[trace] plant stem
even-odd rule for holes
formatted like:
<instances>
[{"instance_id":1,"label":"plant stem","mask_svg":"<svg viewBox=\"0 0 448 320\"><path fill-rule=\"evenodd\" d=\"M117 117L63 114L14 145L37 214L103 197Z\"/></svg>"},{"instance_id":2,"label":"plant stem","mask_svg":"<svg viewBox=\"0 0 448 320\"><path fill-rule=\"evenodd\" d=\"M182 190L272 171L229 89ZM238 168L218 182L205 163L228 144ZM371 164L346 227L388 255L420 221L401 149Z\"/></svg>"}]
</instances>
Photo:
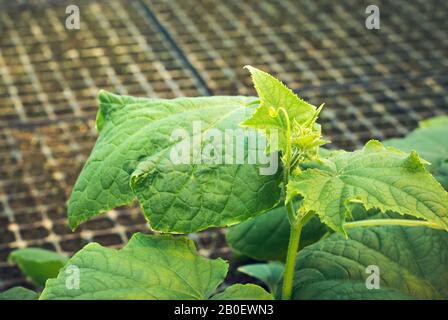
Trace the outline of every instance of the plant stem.
<instances>
[{"instance_id":1,"label":"plant stem","mask_svg":"<svg viewBox=\"0 0 448 320\"><path fill-rule=\"evenodd\" d=\"M302 227L302 216L295 214L292 201L285 204L291 228L287 255L284 275L283 279L282 298L284 300L288 300L291 298L297 252L298 251ZM281 107L277 111L283 113L286 123L287 132L286 133L286 151L283 160L284 164L283 181L283 185L286 191L289 181L292 157L291 134L291 123L287 111Z\"/></svg>"},{"instance_id":2,"label":"plant stem","mask_svg":"<svg viewBox=\"0 0 448 320\"><path fill-rule=\"evenodd\" d=\"M423 226L431 228L436 229L444 230L444 228L434 223L426 221L417 220L395 219L372 219L370 220L365 220L350 222L344 224L344 229L349 229L359 227L381 226L386 225L414 226Z\"/></svg>"},{"instance_id":3,"label":"plant stem","mask_svg":"<svg viewBox=\"0 0 448 320\"><path fill-rule=\"evenodd\" d=\"M282 294L282 300L289 300L291 297L295 270L296 258L299 246L302 228L305 222L309 221L310 217L308 214L303 216L298 215L296 218L293 211L292 213L287 205L288 216L292 216L296 219L291 221L291 231L288 248L283 281ZM374 219L370 220L365 220L345 223L344 227L346 230L351 228L390 225L411 226L423 226L435 229L443 229L442 227L434 223L418 220L394 219Z\"/></svg>"},{"instance_id":4,"label":"plant stem","mask_svg":"<svg viewBox=\"0 0 448 320\"><path fill-rule=\"evenodd\" d=\"M286 207L290 224L291 226L296 223L296 219L297 219L294 213L294 207L292 201L290 201L290 202L286 204Z\"/></svg>"},{"instance_id":5,"label":"plant stem","mask_svg":"<svg viewBox=\"0 0 448 320\"><path fill-rule=\"evenodd\" d=\"M286 189L289 182L289 179L291 167L292 150L291 143L291 126L288 113L283 107L278 108L278 112L282 112L286 122L287 131L286 136L287 141L286 142L286 151L284 159L283 185L285 189L286 194ZM296 219L294 212L294 207L292 201L286 204L289 220L291 225L295 224Z\"/></svg>"},{"instance_id":6,"label":"plant stem","mask_svg":"<svg viewBox=\"0 0 448 320\"><path fill-rule=\"evenodd\" d=\"M297 223L291 223L290 236L285 267L283 282L282 293L282 300L291 300L292 291L295 269L296 262L296 258L298 251L299 246L302 227L303 226L299 215Z\"/></svg>"},{"instance_id":7,"label":"plant stem","mask_svg":"<svg viewBox=\"0 0 448 320\"><path fill-rule=\"evenodd\" d=\"M291 144L291 126L288 114L286 110L284 108L280 107L278 111L283 113L286 123L287 128L286 139L286 152L284 162L284 187L286 188L287 184L289 181L289 176L291 168L292 149Z\"/></svg>"}]
</instances>

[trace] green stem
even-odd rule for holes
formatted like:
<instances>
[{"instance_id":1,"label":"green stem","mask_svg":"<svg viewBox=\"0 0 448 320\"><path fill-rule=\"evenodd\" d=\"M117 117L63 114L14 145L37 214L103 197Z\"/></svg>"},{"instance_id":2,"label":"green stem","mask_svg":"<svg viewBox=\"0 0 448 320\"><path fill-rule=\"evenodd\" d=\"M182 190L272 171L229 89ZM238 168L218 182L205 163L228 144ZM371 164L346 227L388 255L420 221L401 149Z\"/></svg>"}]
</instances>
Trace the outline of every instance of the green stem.
<instances>
[{"instance_id":1,"label":"green stem","mask_svg":"<svg viewBox=\"0 0 448 320\"><path fill-rule=\"evenodd\" d=\"M292 153L291 140L291 126L289 117L287 111L283 108L281 107L277 110L282 112L286 121L287 132L286 135L286 149L284 169L284 183L285 183L284 187L286 188L287 184L289 181L289 176L291 168L291 157Z\"/></svg>"},{"instance_id":2,"label":"green stem","mask_svg":"<svg viewBox=\"0 0 448 320\"><path fill-rule=\"evenodd\" d=\"M436 229L444 230L444 228L434 223L426 221L416 220L394 219L372 219L370 220L365 220L350 222L344 224L344 229L349 229L359 227L381 226L386 225L414 226L423 226L431 228Z\"/></svg>"},{"instance_id":3,"label":"green stem","mask_svg":"<svg viewBox=\"0 0 448 320\"><path fill-rule=\"evenodd\" d=\"M291 225L295 224L297 219L295 214L294 213L294 207L292 201L290 201L290 202L286 204L286 207L290 224Z\"/></svg>"},{"instance_id":4,"label":"green stem","mask_svg":"<svg viewBox=\"0 0 448 320\"><path fill-rule=\"evenodd\" d=\"M291 228L287 255L284 276L283 280L282 299L287 301L291 298L297 252L298 252L299 245L302 227L301 215L295 215L294 208L292 201L285 203ZM286 192L289 181L292 157L291 134L291 123L287 111L283 108L279 107L277 111L283 113L286 123L287 132L286 133L286 150L283 160L284 164L283 183Z\"/></svg>"},{"instance_id":5,"label":"green stem","mask_svg":"<svg viewBox=\"0 0 448 320\"><path fill-rule=\"evenodd\" d=\"M283 183L285 190L285 194L289 180L291 165L292 150L290 137L291 135L291 127L288 113L283 107L278 108L278 112L282 112L286 122L287 131L286 136L287 139L286 152L284 159L284 164ZM292 201L286 204L289 220L291 225L295 224L296 218L294 212L294 207Z\"/></svg>"},{"instance_id":6,"label":"green stem","mask_svg":"<svg viewBox=\"0 0 448 320\"><path fill-rule=\"evenodd\" d=\"M296 260L300 239L302 227L303 226L302 219L303 217L299 215L296 216L292 201L285 204L287 210L291 228L287 255L283 280L282 297L283 300L287 300L291 299L294 276ZM285 190L285 194L289 182L291 167L292 157L291 134L291 125L288 113L284 108L280 107L277 111L283 113L286 123L287 132L286 133L286 151L283 160L284 164L283 183Z\"/></svg>"},{"instance_id":7,"label":"green stem","mask_svg":"<svg viewBox=\"0 0 448 320\"><path fill-rule=\"evenodd\" d=\"M298 252L302 228L302 224L300 220L295 224L291 224L291 229L289 242L286 261L283 281L282 294L282 300L291 300L292 291L295 269L296 261L296 257Z\"/></svg>"}]
</instances>

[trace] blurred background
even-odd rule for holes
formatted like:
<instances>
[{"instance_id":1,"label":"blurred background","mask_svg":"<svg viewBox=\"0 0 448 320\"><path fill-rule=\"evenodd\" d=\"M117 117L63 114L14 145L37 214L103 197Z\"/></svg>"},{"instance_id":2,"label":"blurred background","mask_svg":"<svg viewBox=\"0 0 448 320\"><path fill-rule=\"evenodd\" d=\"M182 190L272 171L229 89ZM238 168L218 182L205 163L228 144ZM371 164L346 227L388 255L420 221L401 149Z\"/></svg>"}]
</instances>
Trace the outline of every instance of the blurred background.
<instances>
[{"instance_id":1,"label":"blurred background","mask_svg":"<svg viewBox=\"0 0 448 320\"><path fill-rule=\"evenodd\" d=\"M66 203L72 187L97 137L94 122L97 109L96 96L100 88L121 94L167 98L182 96L255 94L244 65L250 64L274 74L308 101L316 105L327 103L321 119L332 146L349 150L358 147L371 138L384 139L403 136L417 126L418 121L448 112L448 2L435 0L393 1L343 1L193 0L132 0L62 1L50 0L24 1L0 0L0 291L18 285L31 286L16 267L6 261L11 250L31 246L45 248L71 254L92 240L114 248L122 246L133 232L147 230L146 223L137 206L118 208L84 224L74 233L67 228ZM226 246L223 229L193 235L203 255L231 259L231 254ZM367 30L365 8L372 3L380 8L380 30ZM67 5L79 6L80 28L72 30L66 28ZM235 274L231 272L228 282L234 281Z\"/></svg>"}]
</instances>

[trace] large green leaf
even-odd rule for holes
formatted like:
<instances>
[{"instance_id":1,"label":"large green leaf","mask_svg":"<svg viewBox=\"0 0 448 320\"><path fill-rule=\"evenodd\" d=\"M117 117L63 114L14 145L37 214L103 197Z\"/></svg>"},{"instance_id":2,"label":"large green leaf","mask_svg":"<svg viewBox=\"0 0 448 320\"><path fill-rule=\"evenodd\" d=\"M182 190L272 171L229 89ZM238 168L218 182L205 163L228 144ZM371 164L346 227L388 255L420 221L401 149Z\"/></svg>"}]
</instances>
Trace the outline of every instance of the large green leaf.
<instances>
[{"instance_id":1,"label":"large green leaf","mask_svg":"<svg viewBox=\"0 0 448 320\"><path fill-rule=\"evenodd\" d=\"M70 259L65 268L61 270L57 278L48 280L40 299L206 299L212 295L217 287L225 278L228 267L226 262L222 259L210 260L198 255L193 242L185 237L175 237L167 235L146 235L139 233L134 235L124 249L118 250L103 247L96 243L91 243L87 245ZM79 285L70 287L66 285L75 274L67 271L77 267L79 278ZM258 296L260 290L254 292Z\"/></svg>"},{"instance_id":2,"label":"large green leaf","mask_svg":"<svg viewBox=\"0 0 448 320\"><path fill-rule=\"evenodd\" d=\"M288 202L297 195L304 197L303 206L304 210L317 213L321 221L336 231L344 232L343 225L347 216L350 216L350 202L361 202L367 209L378 208L381 212L390 211L409 215L429 221L444 229L448 229L448 194L434 178L426 171L424 164L415 152L407 154L392 148L387 148L377 141L370 141L362 150L351 152L340 152L329 158L325 165L318 169L306 169L292 179L288 186Z\"/></svg>"},{"instance_id":3,"label":"large green leaf","mask_svg":"<svg viewBox=\"0 0 448 320\"><path fill-rule=\"evenodd\" d=\"M298 254L293 293L293 299L448 299L448 233L423 227L410 227L388 226L385 227L360 228L349 230L349 239L345 240L341 235L335 234L324 240L305 248ZM370 266L376 266L379 273L379 289L367 288L366 281L371 282L368 278L371 274Z\"/></svg>"},{"instance_id":4,"label":"large green leaf","mask_svg":"<svg viewBox=\"0 0 448 320\"><path fill-rule=\"evenodd\" d=\"M126 96L118 96L102 91L99 96L100 108L97 118L99 137L93 150L75 185L68 204L69 225L74 228L83 221L115 207L130 203L137 197L152 228L160 231L186 233L194 232L213 226L224 226L238 223L271 208L277 204L280 192L279 184L281 173L279 169L274 175L260 175L261 164L219 164L212 161L207 164L200 161L197 155L207 147L218 142L207 144L213 138L206 136L217 131L222 132L226 129L238 129L238 123L254 112L254 106L248 106L255 99L248 97L226 97L180 98L171 100L135 98ZM201 134L205 137L195 147L187 148L193 164L176 164L170 156L172 152L200 138ZM189 136L179 138L171 136L175 131L184 130ZM256 146L263 154L265 146L261 143ZM221 151L228 157L231 153L230 148ZM246 161L248 156L248 148L244 148L245 152L244 156ZM238 160L235 152L232 161ZM195 122L199 129L195 131ZM247 136L244 142L248 146Z\"/></svg>"},{"instance_id":5,"label":"large green leaf","mask_svg":"<svg viewBox=\"0 0 448 320\"><path fill-rule=\"evenodd\" d=\"M273 296L267 292L262 288L256 285L252 284L246 284L244 285L240 284L236 284L228 287L221 293L217 294L210 299L215 300L273 300Z\"/></svg>"},{"instance_id":6,"label":"large green leaf","mask_svg":"<svg viewBox=\"0 0 448 320\"><path fill-rule=\"evenodd\" d=\"M227 235L227 240L229 245L234 251L261 261L277 260L280 261L285 261L290 232L290 226L285 207L279 206L269 212L229 228ZM303 228L300 246L302 248L319 240L327 231L325 225L321 223L317 217L313 217Z\"/></svg>"},{"instance_id":7,"label":"large green leaf","mask_svg":"<svg viewBox=\"0 0 448 320\"><path fill-rule=\"evenodd\" d=\"M0 293L0 300L35 300L38 298L38 294L35 292L29 289L22 287L14 287Z\"/></svg>"},{"instance_id":8,"label":"large green leaf","mask_svg":"<svg viewBox=\"0 0 448 320\"><path fill-rule=\"evenodd\" d=\"M49 280L42 294L41 299L204 299L211 295L224 278L227 271L227 265L222 259L210 260L198 256L192 241L184 237L174 238L170 236L135 234L126 247L118 251L103 247L96 243L90 243L72 257L56 279ZM64 270L69 266L78 267L80 276L79 289L68 289L66 285L67 277L72 276Z\"/></svg>"},{"instance_id":9,"label":"large green leaf","mask_svg":"<svg viewBox=\"0 0 448 320\"><path fill-rule=\"evenodd\" d=\"M291 124L295 121L300 124L304 124L309 121L315 116L316 108L312 105L306 102L301 99L281 82L269 74L256 68L249 66L245 67L250 71L255 88L260 98L260 104L256 111L252 116L241 123L240 126L266 130L268 135L272 129L277 130L278 136L278 150L286 151L287 129L282 113L277 117L272 117L271 108L275 109L284 108L288 114ZM271 148L272 152L276 148Z\"/></svg>"},{"instance_id":10,"label":"large green leaf","mask_svg":"<svg viewBox=\"0 0 448 320\"><path fill-rule=\"evenodd\" d=\"M414 150L418 152L420 156L432 164L428 167L430 171L443 186L448 190L448 116L440 116L423 121L418 128L404 138L385 141L385 145L393 146L407 152Z\"/></svg>"},{"instance_id":11,"label":"large green leaf","mask_svg":"<svg viewBox=\"0 0 448 320\"><path fill-rule=\"evenodd\" d=\"M59 271L68 259L67 257L61 254L51 251L39 248L26 248L22 249L19 249L12 252L9 257L9 261L16 263L22 272L27 276L38 286L43 287L47 279L56 277Z\"/></svg>"}]
</instances>

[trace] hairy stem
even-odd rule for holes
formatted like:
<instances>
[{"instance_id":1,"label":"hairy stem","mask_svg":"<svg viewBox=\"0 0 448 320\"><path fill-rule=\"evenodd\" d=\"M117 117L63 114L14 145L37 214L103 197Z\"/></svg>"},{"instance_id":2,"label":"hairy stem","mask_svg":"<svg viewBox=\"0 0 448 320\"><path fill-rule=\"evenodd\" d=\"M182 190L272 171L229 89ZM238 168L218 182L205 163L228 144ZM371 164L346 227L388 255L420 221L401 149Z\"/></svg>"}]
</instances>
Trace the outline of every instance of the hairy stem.
<instances>
[{"instance_id":1,"label":"hairy stem","mask_svg":"<svg viewBox=\"0 0 448 320\"><path fill-rule=\"evenodd\" d=\"M284 159L284 167L285 165L284 172L284 187L286 188L288 181L289 183L289 178L291 167L292 154L291 139L291 126L288 113L287 112L284 108L279 108L278 111L283 113L283 115L285 119L287 128L286 139L286 151Z\"/></svg>"},{"instance_id":2,"label":"hairy stem","mask_svg":"<svg viewBox=\"0 0 448 320\"><path fill-rule=\"evenodd\" d=\"M294 207L292 201L288 203L287 202L286 207L290 224L291 225L295 224L296 222L296 217L294 213Z\"/></svg>"},{"instance_id":3,"label":"hairy stem","mask_svg":"<svg viewBox=\"0 0 448 320\"><path fill-rule=\"evenodd\" d=\"M291 126L288 113L283 107L278 108L278 112L282 112L285 119L287 130L286 138L287 142L285 155L283 161L284 161L283 184L285 191L289 181L290 172L291 168L292 153L291 140L290 135L291 137ZM286 204L288 215L289 220L291 224L294 224L296 219L294 212L294 207L291 201Z\"/></svg>"},{"instance_id":4,"label":"hairy stem","mask_svg":"<svg viewBox=\"0 0 448 320\"><path fill-rule=\"evenodd\" d=\"M285 203L291 228L284 275L283 281L282 296L282 300L288 300L291 298L295 267L297 253L298 251L302 227L301 215L295 215L294 208L292 201ZM286 151L283 160L284 166L283 181L283 185L285 189L285 194L289 181L292 157L291 134L291 125L288 113L284 108L279 108L277 112L282 112L286 122L287 133L286 134Z\"/></svg>"},{"instance_id":5,"label":"hairy stem","mask_svg":"<svg viewBox=\"0 0 448 320\"><path fill-rule=\"evenodd\" d=\"M370 220L365 220L350 222L344 224L344 229L349 229L359 227L381 226L388 225L413 226L423 226L435 229L439 229L443 230L444 228L436 224L426 221L417 220L395 219L372 219Z\"/></svg>"},{"instance_id":6,"label":"hairy stem","mask_svg":"<svg viewBox=\"0 0 448 320\"><path fill-rule=\"evenodd\" d=\"M302 228L302 224L299 219L296 224L291 224L291 229L289 242L286 261L284 275L283 279L282 296L282 300L289 300L291 299L295 268L296 262L296 256L297 256Z\"/></svg>"}]
</instances>

